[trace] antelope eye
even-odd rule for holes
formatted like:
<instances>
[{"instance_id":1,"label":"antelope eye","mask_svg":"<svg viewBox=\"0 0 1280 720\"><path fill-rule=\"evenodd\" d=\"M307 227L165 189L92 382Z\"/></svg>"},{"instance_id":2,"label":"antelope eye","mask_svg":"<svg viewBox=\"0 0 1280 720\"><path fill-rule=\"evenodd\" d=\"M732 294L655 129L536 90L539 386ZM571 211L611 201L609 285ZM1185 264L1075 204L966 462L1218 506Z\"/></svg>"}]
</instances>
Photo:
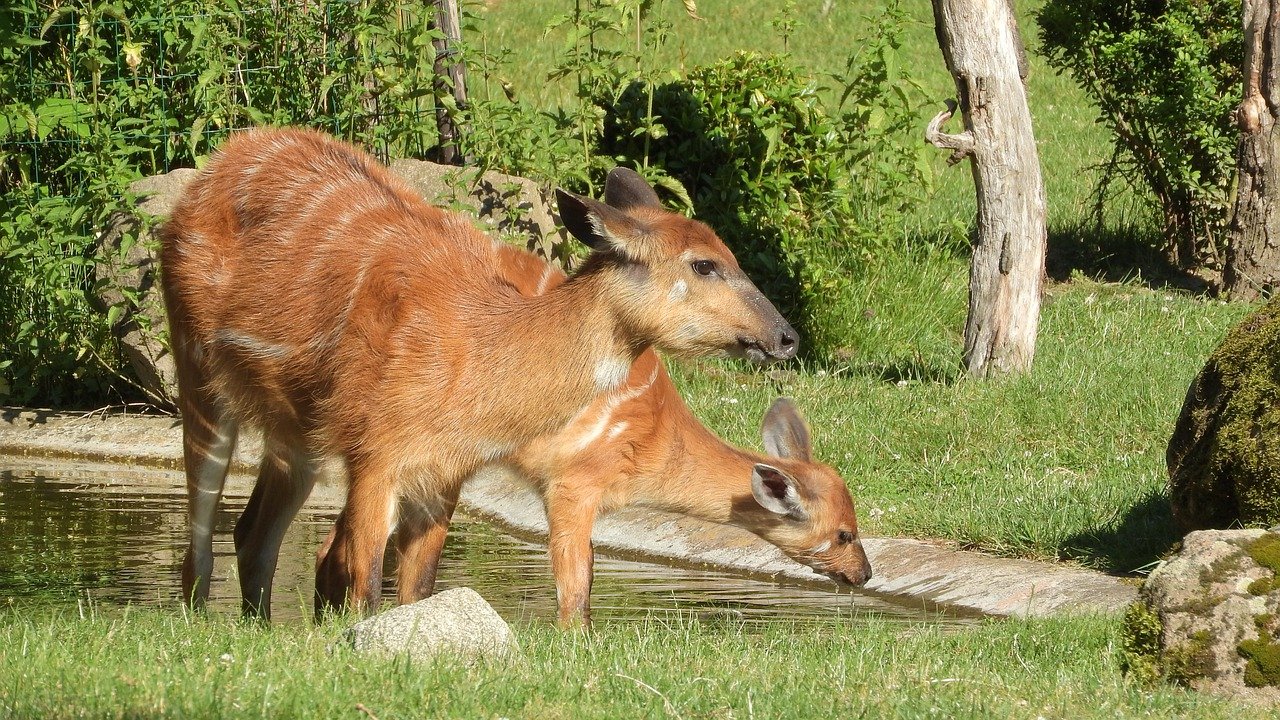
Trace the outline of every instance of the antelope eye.
<instances>
[{"instance_id":1,"label":"antelope eye","mask_svg":"<svg viewBox=\"0 0 1280 720\"><path fill-rule=\"evenodd\" d=\"M691 266L695 273L701 276L709 276L715 273L717 269L716 262L709 260L697 260L692 263Z\"/></svg>"},{"instance_id":2,"label":"antelope eye","mask_svg":"<svg viewBox=\"0 0 1280 720\"><path fill-rule=\"evenodd\" d=\"M850 544L854 541L855 537L854 533L846 530L840 530L837 535L837 540L839 544L844 545Z\"/></svg>"}]
</instances>

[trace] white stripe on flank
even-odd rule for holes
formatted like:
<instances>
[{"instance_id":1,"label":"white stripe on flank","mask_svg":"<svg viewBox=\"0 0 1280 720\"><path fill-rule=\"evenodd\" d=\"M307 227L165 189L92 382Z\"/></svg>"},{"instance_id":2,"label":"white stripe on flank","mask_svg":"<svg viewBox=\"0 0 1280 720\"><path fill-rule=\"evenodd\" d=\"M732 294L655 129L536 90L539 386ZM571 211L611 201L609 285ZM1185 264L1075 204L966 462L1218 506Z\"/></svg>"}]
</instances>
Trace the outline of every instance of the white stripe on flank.
<instances>
[{"instance_id":1,"label":"white stripe on flank","mask_svg":"<svg viewBox=\"0 0 1280 720\"><path fill-rule=\"evenodd\" d=\"M548 284L555 271L554 266L548 264L544 270L540 278L534 294L536 296L540 296L546 292Z\"/></svg>"},{"instance_id":2,"label":"white stripe on flank","mask_svg":"<svg viewBox=\"0 0 1280 720\"><path fill-rule=\"evenodd\" d=\"M658 367L653 372L645 383L637 386L629 387L619 392L609 395L598 419L590 428L574 441L571 447L572 452L579 452L585 449L598 439L609 425L613 413L619 405L641 395L648 390L656 379ZM616 431L610 438L625 429L626 423L621 422L614 426Z\"/></svg>"},{"instance_id":3,"label":"white stripe on flank","mask_svg":"<svg viewBox=\"0 0 1280 720\"><path fill-rule=\"evenodd\" d=\"M294 348L281 344L269 343L237 331L225 329L220 329L214 332L214 341L235 346L257 356L275 359L286 357L294 352Z\"/></svg>"},{"instance_id":4,"label":"white stripe on flank","mask_svg":"<svg viewBox=\"0 0 1280 720\"><path fill-rule=\"evenodd\" d=\"M479 455L487 462L491 462L502 458L511 453L514 448L514 444L509 442L501 442L481 439L476 441L476 448Z\"/></svg>"}]
</instances>

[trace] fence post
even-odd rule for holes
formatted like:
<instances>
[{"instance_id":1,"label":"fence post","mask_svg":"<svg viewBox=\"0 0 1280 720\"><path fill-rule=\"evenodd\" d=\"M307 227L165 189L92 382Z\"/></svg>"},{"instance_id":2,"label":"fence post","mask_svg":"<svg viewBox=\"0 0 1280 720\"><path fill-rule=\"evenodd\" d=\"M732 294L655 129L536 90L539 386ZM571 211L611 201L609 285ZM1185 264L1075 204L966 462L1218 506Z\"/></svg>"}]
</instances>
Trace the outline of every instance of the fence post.
<instances>
[{"instance_id":1,"label":"fence post","mask_svg":"<svg viewBox=\"0 0 1280 720\"><path fill-rule=\"evenodd\" d=\"M459 144L464 129L459 119L443 99L452 94L453 104L459 110L466 108L465 66L459 57L461 38L461 30L457 0L434 0L436 15L432 26L444 35L434 40L435 55L434 70L435 75L436 115L439 138L437 158L442 164L465 165L469 159L463 157Z\"/></svg>"}]
</instances>

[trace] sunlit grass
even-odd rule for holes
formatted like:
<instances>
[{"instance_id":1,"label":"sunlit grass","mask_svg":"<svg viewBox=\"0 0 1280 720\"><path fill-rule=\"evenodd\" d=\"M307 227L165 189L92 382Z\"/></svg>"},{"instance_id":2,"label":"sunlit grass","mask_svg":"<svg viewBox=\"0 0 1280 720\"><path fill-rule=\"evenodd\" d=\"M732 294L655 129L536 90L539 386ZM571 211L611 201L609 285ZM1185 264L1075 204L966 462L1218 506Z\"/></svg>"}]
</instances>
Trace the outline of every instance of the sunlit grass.
<instances>
[{"instance_id":1,"label":"sunlit grass","mask_svg":"<svg viewBox=\"0 0 1280 720\"><path fill-rule=\"evenodd\" d=\"M772 373L713 363L676 366L682 393L702 419L734 441L759 447L758 423L769 402L778 394L792 395L810 418L820 457L840 470L853 489L862 525L869 533L940 538L1001 554L1048 559L1067 558L1112 571L1129 572L1156 559L1176 540L1165 495L1164 450L1189 382L1223 334L1248 308L1130 284L1105 284L1080 279L1051 287L1044 310L1035 366L1026 377L978 382L961 378L964 262L941 259L924 266L889 267L865 281L874 286L846 309L858 326L859 347L848 364Z\"/></svg>"},{"instance_id":2,"label":"sunlit grass","mask_svg":"<svg viewBox=\"0 0 1280 720\"><path fill-rule=\"evenodd\" d=\"M675 72L721 59L743 50L765 53L788 53L823 85L834 86L830 79L858 49L849 40L865 33L871 24L865 19L878 13L882 5L872 0L827 3L820 0L796 1L792 34L784 40L771 21L780 16L782 3L762 1L699 0L697 6L702 22L687 18L682 3L670 0L658 4L658 16L671 24L671 38L652 64ZM1052 71L1039 54L1038 30L1033 17L1043 0L1016 3L1021 32L1028 49L1029 74L1025 82L1044 176L1051 234L1068 229L1091 216L1095 185L1112 150L1109 135L1097 122L1098 113L1072 78ZM473 5L475 31L489 52L511 49L513 60L499 78L472 77L475 93L501 94L500 81L508 82L518 97L545 109L573 102L573 80L547 81L548 74L566 56L566 30L546 30L552 18L572 12L573 4L552 0L502 0ZM925 124L956 93L936 41L930 4L911 1L903 5L911 18L899 56L900 67L919 82L934 105L923 110L919 119L922 143ZM903 231L925 235L956 219L971 223L975 210L973 185L967 164L947 169L943 150L934 162L940 176L937 194L921 207ZM1122 193L1108 208L1108 223L1136 225L1144 233L1156 232L1142 202ZM607 45L633 41L602 34L596 41Z\"/></svg>"},{"instance_id":3,"label":"sunlit grass","mask_svg":"<svg viewBox=\"0 0 1280 720\"><path fill-rule=\"evenodd\" d=\"M1078 718L1157 717L1236 718L1243 709L1225 701L1170 688L1148 690L1125 678L1118 670L1118 620L1093 618L996 622L954 631L865 620L773 625L754 629L682 619L596 626L590 633L562 632L545 623L515 626L522 653L516 661L468 666L450 659L424 665L359 657L341 643L342 623L316 627L301 623L267 629L221 617L189 618L175 610L115 611L108 614L0 611L0 716L20 718L107 717L129 718L432 717L585 718L813 717Z\"/></svg>"}]
</instances>

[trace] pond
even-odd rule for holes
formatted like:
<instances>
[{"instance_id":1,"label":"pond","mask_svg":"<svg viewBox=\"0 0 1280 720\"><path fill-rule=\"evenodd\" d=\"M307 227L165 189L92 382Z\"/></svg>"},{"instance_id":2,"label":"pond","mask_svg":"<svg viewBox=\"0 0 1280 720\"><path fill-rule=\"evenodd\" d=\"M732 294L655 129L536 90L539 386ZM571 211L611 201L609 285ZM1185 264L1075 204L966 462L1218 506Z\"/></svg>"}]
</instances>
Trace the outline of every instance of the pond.
<instances>
[{"instance_id":1,"label":"pond","mask_svg":"<svg viewBox=\"0 0 1280 720\"><path fill-rule=\"evenodd\" d=\"M141 604L176 606L181 594L179 576L185 544L185 492L179 471L74 463L52 463L0 456L0 605L74 604L88 599L108 605ZM841 593L739 577L725 573L607 557L598 553L592 597L594 621L628 621L665 613L701 613L753 623L851 616L879 617L908 622L962 624L974 621L907 602L899 603L863 593ZM555 619L555 590L545 546L521 540L459 513L450 531L436 588L469 586L481 593L506 620ZM333 492L319 492L300 513L285 538L275 582L273 617L278 622L292 622L311 617L314 555L338 511ZM251 477L231 476L217 519L215 571L210 600L212 610L238 613L240 604L231 531L251 489ZM388 563L383 604L394 602L393 567Z\"/></svg>"}]
</instances>

